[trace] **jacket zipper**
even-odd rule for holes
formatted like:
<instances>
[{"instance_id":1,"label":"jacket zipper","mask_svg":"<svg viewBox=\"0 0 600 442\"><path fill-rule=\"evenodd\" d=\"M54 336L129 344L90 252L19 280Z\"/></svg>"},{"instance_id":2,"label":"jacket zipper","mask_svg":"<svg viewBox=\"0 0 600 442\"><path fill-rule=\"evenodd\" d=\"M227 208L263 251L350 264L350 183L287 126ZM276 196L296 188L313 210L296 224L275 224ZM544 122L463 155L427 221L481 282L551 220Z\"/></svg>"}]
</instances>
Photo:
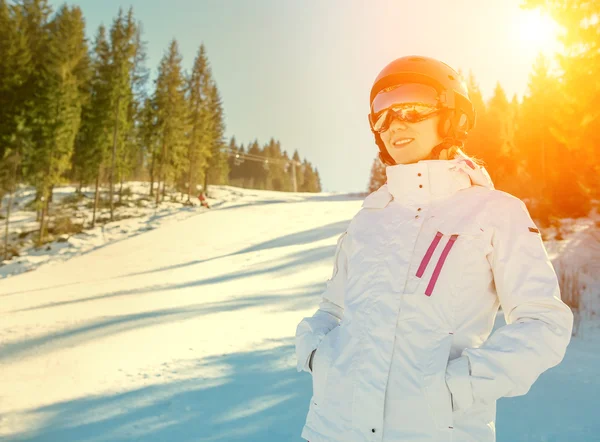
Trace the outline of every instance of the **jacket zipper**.
<instances>
[{"instance_id":1,"label":"jacket zipper","mask_svg":"<svg viewBox=\"0 0 600 442\"><path fill-rule=\"evenodd\" d=\"M416 274L417 277L421 278L434 252L443 235L441 232L437 232L434 238L421 262Z\"/></svg>"},{"instance_id":2,"label":"jacket zipper","mask_svg":"<svg viewBox=\"0 0 600 442\"><path fill-rule=\"evenodd\" d=\"M435 268L430 281L426 289L425 293L427 296L431 296L442 268L447 257L450 251L459 235L454 233L450 238L444 249L441 254Z\"/></svg>"}]
</instances>

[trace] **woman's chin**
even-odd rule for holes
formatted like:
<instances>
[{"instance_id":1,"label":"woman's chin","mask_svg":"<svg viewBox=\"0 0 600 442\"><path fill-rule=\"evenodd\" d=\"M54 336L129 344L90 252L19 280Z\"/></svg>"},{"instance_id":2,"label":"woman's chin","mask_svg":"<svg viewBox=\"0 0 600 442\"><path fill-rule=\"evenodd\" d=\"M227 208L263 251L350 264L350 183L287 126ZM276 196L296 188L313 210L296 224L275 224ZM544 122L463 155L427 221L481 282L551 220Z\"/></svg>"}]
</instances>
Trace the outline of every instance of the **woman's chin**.
<instances>
[{"instance_id":1,"label":"woman's chin","mask_svg":"<svg viewBox=\"0 0 600 442\"><path fill-rule=\"evenodd\" d=\"M405 152L391 151L390 155L394 160L396 164L409 164L417 161L411 153L407 151Z\"/></svg>"}]
</instances>

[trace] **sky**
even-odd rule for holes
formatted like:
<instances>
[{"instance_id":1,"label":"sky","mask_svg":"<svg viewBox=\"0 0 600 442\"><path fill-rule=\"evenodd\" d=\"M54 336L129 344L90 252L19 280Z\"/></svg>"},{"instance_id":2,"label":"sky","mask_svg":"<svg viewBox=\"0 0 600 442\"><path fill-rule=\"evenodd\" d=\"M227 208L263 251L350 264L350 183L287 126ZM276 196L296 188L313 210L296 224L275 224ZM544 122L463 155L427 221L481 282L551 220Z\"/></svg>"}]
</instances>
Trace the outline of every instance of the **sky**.
<instances>
[{"instance_id":1,"label":"sky","mask_svg":"<svg viewBox=\"0 0 600 442\"><path fill-rule=\"evenodd\" d=\"M373 81L381 69L394 59L408 55L422 55L437 58L466 73L472 71L486 99L499 81L510 98L515 94L520 98L525 94L532 65L540 51L549 53L556 49L556 28L538 12L520 9L521 0L422 0L418 2L402 0L228 0L224 1L212 0L70 0L65 3L80 5L86 19L88 36L92 38L100 24L110 25L119 8L133 7L135 16L143 25L148 57L147 65L155 77L158 64L173 37L179 42L185 69L190 70L200 45L204 44L223 101L227 139L233 136L246 146L255 139L262 145L274 137L291 157L295 149L318 169L324 192L363 192L367 188L370 172L377 150L367 122L369 92ZM50 0L57 8L63 1Z\"/></svg>"}]
</instances>

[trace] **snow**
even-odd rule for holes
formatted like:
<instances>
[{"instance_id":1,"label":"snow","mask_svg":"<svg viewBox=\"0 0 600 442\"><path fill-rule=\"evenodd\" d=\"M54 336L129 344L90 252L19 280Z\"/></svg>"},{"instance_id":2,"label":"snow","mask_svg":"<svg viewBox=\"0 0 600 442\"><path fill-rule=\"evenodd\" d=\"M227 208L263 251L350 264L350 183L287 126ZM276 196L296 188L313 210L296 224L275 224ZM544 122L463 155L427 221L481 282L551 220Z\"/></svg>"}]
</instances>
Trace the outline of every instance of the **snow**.
<instances>
[{"instance_id":1,"label":"snow","mask_svg":"<svg viewBox=\"0 0 600 442\"><path fill-rule=\"evenodd\" d=\"M169 198L156 209L149 195L149 184L141 182L130 182L123 187L130 191L132 195L124 197L124 204L115 208L115 222L103 224L109 219L109 208L100 209L96 217L97 223L95 228L85 230L81 233L60 235L64 241L51 242L39 248L34 247L33 243L37 238L39 223L36 219L36 213L31 206L36 192L30 187L21 187L14 198L13 206L18 210L11 213L10 222L11 243L15 244L17 235L29 233L22 242L18 257L4 261L0 267L0 278L33 270L43 264L51 264L69 259L116 241L156 228L164 224L185 218L205 209L192 206L182 206L182 203L173 201ZM65 198L75 196L75 187L65 186L54 189L52 213L69 218L72 224L90 224L92 219L92 208L87 206L93 204L94 194L90 188L83 192L84 196L82 200L70 204L65 202ZM4 196L3 208L8 204L8 196ZM181 194L172 194L168 197L181 198ZM2 251L4 244L4 235L2 235Z\"/></svg>"},{"instance_id":2,"label":"snow","mask_svg":"<svg viewBox=\"0 0 600 442\"><path fill-rule=\"evenodd\" d=\"M264 442L299 441L311 394L311 375L295 371L294 333L298 321L314 312L331 271L336 241L362 203L362 197L336 194L281 193L220 186L209 190L211 209L174 203L158 211L138 212L137 217L106 224L96 232L71 236L66 243L53 243L51 253L25 254L21 266L36 270L12 275L0 280L0 440L39 441L249 441ZM571 344L563 363L543 374L526 396L498 401L497 441L600 441L600 424L597 419L600 388L600 330L598 318L590 313ZM548 249L554 261L566 256L571 264L596 258L592 241L599 233L593 216L582 220L564 221L572 227L562 241L549 240ZM599 289L591 263L585 270L586 296L597 301ZM31 214L22 213L22 223L31 222Z\"/></svg>"},{"instance_id":3,"label":"snow","mask_svg":"<svg viewBox=\"0 0 600 442\"><path fill-rule=\"evenodd\" d=\"M187 196L174 192L169 193L165 201L160 204L159 208L154 208L154 197L149 197L149 184L142 182L125 183L124 188L132 193L124 198L124 205L115 208L115 222L99 225L98 222L107 222L110 212L108 208L100 209L97 214L97 224L95 228L88 228L79 234L61 235L64 241L54 241L38 248L34 246L39 226L34 209L30 207L35 196L35 190L30 187L21 187L14 197L10 220L10 236L12 245L18 241L22 244L18 256L0 263L0 278L31 271L43 264L53 264L91 251L118 240L122 240L169 223L187 218L207 209L199 206L199 201L195 198L191 201L192 205L183 206L182 202L187 200ZM308 195L303 193L291 194L282 199L282 192L240 190L230 186L213 186L206 199L213 208L255 204L269 204L286 201L302 201ZM84 190L84 199L73 204L63 203L67 197L74 197L76 187L64 186L55 189L54 193L52 213L68 217L72 224L81 224L90 225L92 218L92 210L90 206L93 202L94 194L91 189ZM316 199L323 198L336 198L336 193L312 195ZM29 233L24 240L17 240L17 235ZM6 207L9 198L5 195L2 206ZM2 251L4 247L4 235L2 235ZM4 222L1 230L4 232Z\"/></svg>"}]
</instances>

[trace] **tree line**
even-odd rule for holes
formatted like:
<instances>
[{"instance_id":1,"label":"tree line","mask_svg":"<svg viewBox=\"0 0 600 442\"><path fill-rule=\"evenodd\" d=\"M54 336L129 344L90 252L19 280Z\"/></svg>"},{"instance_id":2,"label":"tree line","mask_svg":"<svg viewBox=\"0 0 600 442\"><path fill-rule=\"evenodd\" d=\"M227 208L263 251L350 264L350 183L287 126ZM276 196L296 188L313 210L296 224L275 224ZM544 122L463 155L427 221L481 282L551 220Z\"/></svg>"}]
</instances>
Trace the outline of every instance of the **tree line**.
<instances>
[{"instance_id":1,"label":"tree line","mask_svg":"<svg viewBox=\"0 0 600 442\"><path fill-rule=\"evenodd\" d=\"M76 183L78 192L84 187L93 186L95 190L93 226L102 188L108 187L106 198L113 219L115 199L120 203L125 180L142 180L150 182L149 194L157 205L164 200L167 187L194 197L199 184L206 190L208 184L233 184L266 189L291 190L292 173L279 167L287 156L278 142L272 140L262 148L255 142L248 146L248 153L275 160L270 170L249 164L239 165L231 159L233 151L244 154L244 146L237 146L233 138L228 145L224 137L225 127L221 97L212 73L204 45L200 45L190 72L185 71L177 40L173 39L160 61L156 79L150 84L141 23L134 17L133 10L120 10L109 27L100 26L91 42L86 39L84 18L80 7L63 5L54 12L47 0L0 1L0 201L8 193L7 230L12 196L20 184L35 187L35 205L40 223L39 244L44 240L54 187L66 183ZM318 173L305 159L299 179L303 191L320 192ZM294 159L300 162L296 151Z\"/></svg>"},{"instance_id":2,"label":"tree line","mask_svg":"<svg viewBox=\"0 0 600 442\"><path fill-rule=\"evenodd\" d=\"M259 189L281 191L314 192L321 192L321 184L318 169L313 168L312 164L305 159L301 160L296 149L291 159L285 151L282 152L280 142L273 139L261 147L256 139L245 147L242 143L238 146L233 136L228 147L231 154L229 160L229 184L234 186Z\"/></svg>"},{"instance_id":3,"label":"tree line","mask_svg":"<svg viewBox=\"0 0 600 442\"><path fill-rule=\"evenodd\" d=\"M599 197L598 177L600 173L600 108L598 104L600 97L600 57L598 46L600 3L589 0L528 0L527 7L546 7L557 22L565 27L566 33L562 39L565 47L564 55L557 55L559 69L555 73L550 69L552 59L539 55L530 75L527 92L521 101L515 95L510 101L499 82L490 100L484 100L474 76L471 72L467 81L470 97L474 104L477 115L476 127L469 135L465 148L466 153L482 161L493 179L496 188L513 194L526 201L533 216L543 223L551 222L553 218L587 216L591 208L591 202ZM385 182L385 169L377 157L372 166L369 191L375 190Z\"/></svg>"}]
</instances>

